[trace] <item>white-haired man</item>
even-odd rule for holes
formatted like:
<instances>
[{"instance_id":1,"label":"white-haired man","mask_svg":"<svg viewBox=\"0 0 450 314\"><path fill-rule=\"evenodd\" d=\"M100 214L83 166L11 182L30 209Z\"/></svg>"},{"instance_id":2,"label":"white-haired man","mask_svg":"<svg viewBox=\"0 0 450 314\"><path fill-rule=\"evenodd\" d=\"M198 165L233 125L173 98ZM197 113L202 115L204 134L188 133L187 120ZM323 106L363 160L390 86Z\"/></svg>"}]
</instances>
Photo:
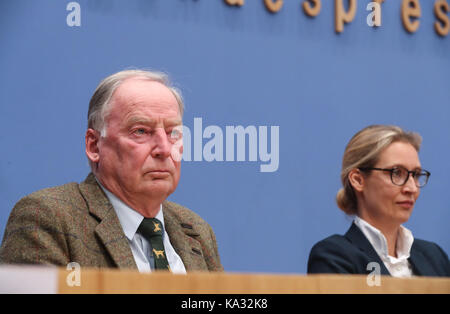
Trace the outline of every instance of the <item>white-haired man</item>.
<instances>
[{"instance_id":1,"label":"white-haired man","mask_svg":"<svg viewBox=\"0 0 450 314\"><path fill-rule=\"evenodd\" d=\"M99 84L90 102L88 116L88 127L85 138L86 152L92 171L85 181L42 190L25 197L16 204L8 221L0 253L0 263L27 263L52 264L64 266L71 262L78 262L81 266L131 268L142 272L163 269L178 273L194 270L201 271L222 271L215 235L208 223L193 212L177 204L166 201L167 197L174 192L179 182L182 147L182 135L181 131L183 108L182 98L178 90L171 86L165 74L139 70L127 70L109 76Z\"/></svg>"}]
</instances>

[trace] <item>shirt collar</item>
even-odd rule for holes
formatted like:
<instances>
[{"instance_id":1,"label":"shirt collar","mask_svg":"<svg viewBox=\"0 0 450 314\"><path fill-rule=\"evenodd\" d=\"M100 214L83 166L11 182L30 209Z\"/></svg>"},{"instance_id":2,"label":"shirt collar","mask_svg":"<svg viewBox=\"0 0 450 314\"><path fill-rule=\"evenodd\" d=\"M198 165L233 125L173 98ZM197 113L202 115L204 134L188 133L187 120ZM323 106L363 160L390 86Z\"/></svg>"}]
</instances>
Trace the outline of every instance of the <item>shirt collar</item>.
<instances>
[{"instance_id":1,"label":"shirt collar","mask_svg":"<svg viewBox=\"0 0 450 314\"><path fill-rule=\"evenodd\" d=\"M384 235L376 228L371 225L360 217L356 216L354 222L359 228L363 233L374 248L378 255L384 260L388 259L392 259L393 257L388 255L388 250L387 241ZM397 260L405 260L409 258L411 249L414 239L411 231L403 226L401 224L399 231L396 250L397 250Z\"/></svg>"},{"instance_id":2,"label":"shirt collar","mask_svg":"<svg viewBox=\"0 0 450 314\"><path fill-rule=\"evenodd\" d=\"M105 193L107 197L112 205L117 215L123 230L126 237L131 241L135 235L139 226L144 218L141 214L127 205L110 191L103 187L101 183L97 180L99 185ZM161 203L159 213L154 217L162 222L163 227L165 228L162 207Z\"/></svg>"}]
</instances>

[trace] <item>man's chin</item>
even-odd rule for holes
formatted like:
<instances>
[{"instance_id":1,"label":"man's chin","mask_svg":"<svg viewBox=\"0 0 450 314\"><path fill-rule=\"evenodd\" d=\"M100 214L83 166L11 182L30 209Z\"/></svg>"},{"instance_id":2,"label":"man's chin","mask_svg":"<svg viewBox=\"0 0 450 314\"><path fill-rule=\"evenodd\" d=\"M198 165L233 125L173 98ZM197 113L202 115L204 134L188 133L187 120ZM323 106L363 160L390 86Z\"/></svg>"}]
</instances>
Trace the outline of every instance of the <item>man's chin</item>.
<instances>
[{"instance_id":1,"label":"man's chin","mask_svg":"<svg viewBox=\"0 0 450 314\"><path fill-rule=\"evenodd\" d=\"M174 190L172 181L171 180L163 179L154 179L143 182L140 188L141 191L148 195L152 195L157 196L157 195L166 196L170 195Z\"/></svg>"}]
</instances>

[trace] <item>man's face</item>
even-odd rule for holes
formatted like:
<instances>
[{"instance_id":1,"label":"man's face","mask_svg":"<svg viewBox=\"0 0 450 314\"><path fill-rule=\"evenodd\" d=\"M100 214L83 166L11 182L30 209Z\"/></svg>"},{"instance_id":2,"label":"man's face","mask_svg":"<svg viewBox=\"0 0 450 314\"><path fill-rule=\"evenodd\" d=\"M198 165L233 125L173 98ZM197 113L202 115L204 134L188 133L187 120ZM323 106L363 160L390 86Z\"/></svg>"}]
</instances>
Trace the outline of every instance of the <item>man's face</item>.
<instances>
[{"instance_id":1,"label":"man's face","mask_svg":"<svg viewBox=\"0 0 450 314\"><path fill-rule=\"evenodd\" d=\"M96 176L105 187L129 205L139 204L148 199L163 200L176 189L180 176L180 159L176 155L182 153L181 128L182 122L178 104L176 99L170 90L161 83L135 78L124 81L113 94L111 110L106 118L106 136L99 139L98 144L99 159Z\"/></svg>"}]
</instances>

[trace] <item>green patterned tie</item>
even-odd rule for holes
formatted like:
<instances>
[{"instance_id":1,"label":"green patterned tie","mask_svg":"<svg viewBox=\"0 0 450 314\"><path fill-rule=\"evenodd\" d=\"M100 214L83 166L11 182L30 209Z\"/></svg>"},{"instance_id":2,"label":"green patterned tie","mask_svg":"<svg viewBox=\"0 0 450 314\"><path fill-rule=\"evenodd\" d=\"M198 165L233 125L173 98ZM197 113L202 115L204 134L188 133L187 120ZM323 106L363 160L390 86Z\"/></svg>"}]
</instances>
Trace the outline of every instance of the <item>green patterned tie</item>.
<instances>
[{"instance_id":1,"label":"green patterned tie","mask_svg":"<svg viewBox=\"0 0 450 314\"><path fill-rule=\"evenodd\" d=\"M155 270L170 270L163 243L163 239L162 237L164 233L164 228L162 224L158 219L154 218L144 218L139 227L137 231L139 233L143 236L150 242L155 263Z\"/></svg>"}]
</instances>

